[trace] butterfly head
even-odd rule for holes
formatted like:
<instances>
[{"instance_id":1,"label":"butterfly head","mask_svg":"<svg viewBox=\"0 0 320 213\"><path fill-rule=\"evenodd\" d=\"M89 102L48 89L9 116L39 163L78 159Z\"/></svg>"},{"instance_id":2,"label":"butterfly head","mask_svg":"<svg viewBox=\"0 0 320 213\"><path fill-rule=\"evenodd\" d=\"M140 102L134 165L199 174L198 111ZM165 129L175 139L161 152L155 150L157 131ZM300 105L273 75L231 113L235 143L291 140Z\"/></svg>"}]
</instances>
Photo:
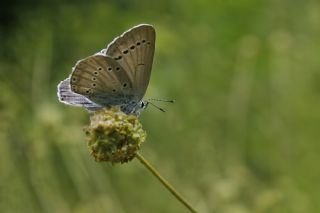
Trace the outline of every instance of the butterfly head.
<instances>
[{"instance_id":1,"label":"butterfly head","mask_svg":"<svg viewBox=\"0 0 320 213\"><path fill-rule=\"evenodd\" d=\"M141 101L137 103L136 107L133 109L133 113L131 114L134 114L138 116L139 116L142 111L147 108L147 107L149 103L148 101L142 100Z\"/></svg>"},{"instance_id":2,"label":"butterfly head","mask_svg":"<svg viewBox=\"0 0 320 213\"><path fill-rule=\"evenodd\" d=\"M149 103L150 102L142 100L137 102L136 101L132 101L129 103L121 106L121 111L122 111L127 114L132 114L138 116L139 116L142 111L146 108L147 108L147 107Z\"/></svg>"},{"instance_id":3,"label":"butterfly head","mask_svg":"<svg viewBox=\"0 0 320 213\"><path fill-rule=\"evenodd\" d=\"M148 101L142 100L139 102L139 106L142 110L147 108L147 107L149 103Z\"/></svg>"}]
</instances>

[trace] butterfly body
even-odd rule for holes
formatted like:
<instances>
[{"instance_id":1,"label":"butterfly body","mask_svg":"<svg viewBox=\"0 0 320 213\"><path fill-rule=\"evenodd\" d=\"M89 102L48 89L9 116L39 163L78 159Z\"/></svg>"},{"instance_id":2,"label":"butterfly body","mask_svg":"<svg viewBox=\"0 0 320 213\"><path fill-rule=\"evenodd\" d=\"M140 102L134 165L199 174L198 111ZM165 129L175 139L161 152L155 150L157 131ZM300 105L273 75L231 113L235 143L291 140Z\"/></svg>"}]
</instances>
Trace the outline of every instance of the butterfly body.
<instances>
[{"instance_id":1,"label":"butterfly body","mask_svg":"<svg viewBox=\"0 0 320 213\"><path fill-rule=\"evenodd\" d=\"M113 40L105 49L93 55L79 61L75 65L70 76L58 85L58 96L60 101L66 104L77 106L82 106L92 111L108 106L119 106L122 111L128 114L132 114L139 115L140 111L148 105L147 102L142 100L147 88L149 82L152 66L155 44L155 30L151 25L143 24L132 28Z\"/></svg>"}]
</instances>

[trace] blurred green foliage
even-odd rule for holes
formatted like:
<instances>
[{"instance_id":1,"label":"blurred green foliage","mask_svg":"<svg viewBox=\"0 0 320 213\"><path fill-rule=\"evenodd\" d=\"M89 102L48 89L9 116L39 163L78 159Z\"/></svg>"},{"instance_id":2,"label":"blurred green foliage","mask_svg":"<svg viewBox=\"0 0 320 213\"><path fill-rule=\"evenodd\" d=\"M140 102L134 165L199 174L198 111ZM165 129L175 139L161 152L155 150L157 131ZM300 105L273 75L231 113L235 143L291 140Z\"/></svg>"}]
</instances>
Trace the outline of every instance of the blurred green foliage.
<instances>
[{"instance_id":1,"label":"blurred green foliage","mask_svg":"<svg viewBox=\"0 0 320 213\"><path fill-rule=\"evenodd\" d=\"M135 160L128 164L112 166L107 164L98 164L89 156L82 127L89 123L89 116L84 109L69 107L58 102L56 95L56 85L68 75L76 61L102 49L116 36L134 25L141 23L153 24L157 32L156 50L151 80L146 96L156 98L173 98L177 100L176 104L168 106L165 114L149 106L140 119L148 133L147 141L142 148L142 154L201 212L243 213L252 212L320 212L320 154L319 132L320 113L320 2L316 0L297 1L291 0L256 1L252 0L226 1L193 0L153 1L142 0L74 1L69 2L58 0L45 2L40 0L24 1L2 1L0 8L0 157L0 212L186 212L185 208L180 204Z\"/></svg>"}]
</instances>

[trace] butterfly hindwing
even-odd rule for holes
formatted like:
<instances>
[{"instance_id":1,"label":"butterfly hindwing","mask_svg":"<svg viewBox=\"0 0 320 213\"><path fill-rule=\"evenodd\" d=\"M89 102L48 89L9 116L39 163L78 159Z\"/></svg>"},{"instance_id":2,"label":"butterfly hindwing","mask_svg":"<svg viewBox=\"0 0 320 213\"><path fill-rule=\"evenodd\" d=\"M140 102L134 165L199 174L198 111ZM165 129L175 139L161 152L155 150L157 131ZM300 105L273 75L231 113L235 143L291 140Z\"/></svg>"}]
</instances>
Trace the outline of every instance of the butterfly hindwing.
<instances>
[{"instance_id":1,"label":"butterfly hindwing","mask_svg":"<svg viewBox=\"0 0 320 213\"><path fill-rule=\"evenodd\" d=\"M77 62L75 66L71 75L70 80L71 90L76 93L80 94L84 96L90 100L98 104L105 105L116 105L123 104L129 99L133 96L133 89L132 82L122 66L115 60L109 56L98 54L91 56Z\"/></svg>"},{"instance_id":2,"label":"butterfly hindwing","mask_svg":"<svg viewBox=\"0 0 320 213\"><path fill-rule=\"evenodd\" d=\"M58 84L58 94L59 101L68 105L85 107L86 108L89 110L94 110L100 108L101 108L101 106L91 101L85 97L79 94L72 92L70 86L70 79L68 76L68 78L62 81Z\"/></svg>"}]
</instances>

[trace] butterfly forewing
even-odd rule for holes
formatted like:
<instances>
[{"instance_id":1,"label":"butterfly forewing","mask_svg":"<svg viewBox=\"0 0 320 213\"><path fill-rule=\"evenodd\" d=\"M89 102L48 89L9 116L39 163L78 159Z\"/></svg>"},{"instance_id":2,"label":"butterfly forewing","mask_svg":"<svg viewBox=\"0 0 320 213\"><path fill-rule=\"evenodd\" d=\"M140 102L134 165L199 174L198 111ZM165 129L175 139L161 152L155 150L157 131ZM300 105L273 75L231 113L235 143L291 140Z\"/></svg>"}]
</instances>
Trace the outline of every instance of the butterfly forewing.
<instances>
[{"instance_id":1,"label":"butterfly forewing","mask_svg":"<svg viewBox=\"0 0 320 213\"><path fill-rule=\"evenodd\" d=\"M71 75L70 85L73 92L80 94L86 97L94 102L98 104L105 105L112 105L125 104L127 100L132 99L134 93L133 89L132 82L127 73L121 65L114 59L109 56L96 54L80 61L75 66Z\"/></svg>"},{"instance_id":2,"label":"butterfly forewing","mask_svg":"<svg viewBox=\"0 0 320 213\"><path fill-rule=\"evenodd\" d=\"M149 82L153 59L155 46L155 32L154 28L150 25L142 24L144 25L139 25L131 29L120 36L114 39L114 41L109 44L106 50L102 52L110 56L116 60L124 69L130 79L133 83L134 97L137 101L141 100L147 88Z\"/></svg>"}]
</instances>

